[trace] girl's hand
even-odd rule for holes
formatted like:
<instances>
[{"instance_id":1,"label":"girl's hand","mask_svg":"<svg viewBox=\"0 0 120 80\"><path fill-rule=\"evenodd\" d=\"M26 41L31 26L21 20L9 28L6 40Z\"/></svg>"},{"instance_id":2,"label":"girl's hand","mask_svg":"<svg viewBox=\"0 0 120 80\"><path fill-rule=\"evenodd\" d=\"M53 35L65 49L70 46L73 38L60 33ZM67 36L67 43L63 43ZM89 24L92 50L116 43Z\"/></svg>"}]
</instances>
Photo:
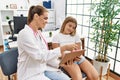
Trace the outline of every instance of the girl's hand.
<instances>
[{"instance_id":1,"label":"girl's hand","mask_svg":"<svg viewBox=\"0 0 120 80\"><path fill-rule=\"evenodd\" d=\"M80 59L80 56L77 56L76 59L75 57L73 61L80 61L81 57Z\"/></svg>"}]
</instances>

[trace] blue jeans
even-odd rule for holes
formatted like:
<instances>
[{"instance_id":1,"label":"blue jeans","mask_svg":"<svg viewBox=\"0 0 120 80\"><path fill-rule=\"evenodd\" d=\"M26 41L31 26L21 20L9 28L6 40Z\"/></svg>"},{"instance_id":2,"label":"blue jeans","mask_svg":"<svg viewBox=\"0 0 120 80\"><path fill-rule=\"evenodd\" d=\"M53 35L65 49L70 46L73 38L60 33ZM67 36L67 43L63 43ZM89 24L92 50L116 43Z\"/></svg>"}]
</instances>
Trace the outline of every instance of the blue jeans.
<instances>
[{"instance_id":1,"label":"blue jeans","mask_svg":"<svg viewBox=\"0 0 120 80\"><path fill-rule=\"evenodd\" d=\"M61 71L45 71L44 74L45 72L45 76L52 80L70 80L70 78L65 74Z\"/></svg>"}]
</instances>

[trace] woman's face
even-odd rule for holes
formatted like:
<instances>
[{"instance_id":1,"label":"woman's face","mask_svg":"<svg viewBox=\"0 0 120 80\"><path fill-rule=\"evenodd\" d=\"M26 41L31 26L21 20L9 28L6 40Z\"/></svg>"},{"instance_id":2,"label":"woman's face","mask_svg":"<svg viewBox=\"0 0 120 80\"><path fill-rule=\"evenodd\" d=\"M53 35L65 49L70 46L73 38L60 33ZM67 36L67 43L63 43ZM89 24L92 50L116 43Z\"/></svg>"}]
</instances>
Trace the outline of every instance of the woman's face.
<instances>
[{"instance_id":1,"label":"woman's face","mask_svg":"<svg viewBox=\"0 0 120 80\"><path fill-rule=\"evenodd\" d=\"M45 26L48 22L48 12L44 12L42 16L41 14L38 19L37 26L38 24L38 28L42 28L41 29L45 27Z\"/></svg>"},{"instance_id":2,"label":"woman's face","mask_svg":"<svg viewBox=\"0 0 120 80\"><path fill-rule=\"evenodd\" d=\"M75 23L71 22L68 22L65 26L63 33L66 34L70 34L75 31L76 27Z\"/></svg>"}]
</instances>

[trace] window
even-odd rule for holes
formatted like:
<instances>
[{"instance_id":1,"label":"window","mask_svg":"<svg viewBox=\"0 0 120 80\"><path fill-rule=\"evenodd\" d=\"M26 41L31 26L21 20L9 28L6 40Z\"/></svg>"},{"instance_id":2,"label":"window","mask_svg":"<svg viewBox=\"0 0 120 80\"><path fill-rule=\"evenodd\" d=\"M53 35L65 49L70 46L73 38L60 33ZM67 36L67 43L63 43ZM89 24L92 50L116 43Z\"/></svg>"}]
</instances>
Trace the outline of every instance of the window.
<instances>
[{"instance_id":1,"label":"window","mask_svg":"<svg viewBox=\"0 0 120 80\"><path fill-rule=\"evenodd\" d=\"M89 58L93 58L96 54L94 46L94 44L95 43L91 42L91 36L90 34L93 30L92 25L91 27L90 17L94 15L94 12L91 12L90 9L91 4L95 1L92 0L66 0L66 16L72 16L76 18L78 22L77 33L78 31L80 35L85 37L86 38L85 41L86 41L85 44L86 51L85 55L89 57ZM112 53L110 50L108 56L110 58L111 68L110 66L111 71L112 71L117 74L120 75L120 71L119 67L120 63L120 56L119 58L120 54L120 31L119 33L117 42L114 43L116 44L112 46L112 50L113 48ZM94 2L97 3L99 3L100 0L98 0ZM120 15L119 17L118 15L116 19L120 19Z\"/></svg>"}]
</instances>

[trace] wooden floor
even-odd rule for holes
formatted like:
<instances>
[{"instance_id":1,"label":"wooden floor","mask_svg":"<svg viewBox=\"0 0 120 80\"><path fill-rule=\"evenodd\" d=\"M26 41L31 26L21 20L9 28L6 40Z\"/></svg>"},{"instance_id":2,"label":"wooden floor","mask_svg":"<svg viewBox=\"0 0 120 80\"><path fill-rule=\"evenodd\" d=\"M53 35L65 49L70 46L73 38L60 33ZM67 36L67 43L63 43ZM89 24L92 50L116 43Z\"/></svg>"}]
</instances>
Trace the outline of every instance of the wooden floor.
<instances>
[{"instance_id":1,"label":"wooden floor","mask_svg":"<svg viewBox=\"0 0 120 80\"><path fill-rule=\"evenodd\" d=\"M0 80L8 80L7 77L8 76L4 76L0 68ZM0 46L0 53L3 52L3 48L4 47ZM118 79L113 79L113 78L109 76L108 80L116 80ZM102 80L106 80L106 76L105 75L103 79L102 77ZM99 78L99 80L100 80L100 79Z\"/></svg>"},{"instance_id":2,"label":"wooden floor","mask_svg":"<svg viewBox=\"0 0 120 80\"><path fill-rule=\"evenodd\" d=\"M4 76L1 70L1 67L0 70L0 80L7 80L7 76ZM3 48L4 47L0 46L0 55L3 51Z\"/></svg>"}]
</instances>

